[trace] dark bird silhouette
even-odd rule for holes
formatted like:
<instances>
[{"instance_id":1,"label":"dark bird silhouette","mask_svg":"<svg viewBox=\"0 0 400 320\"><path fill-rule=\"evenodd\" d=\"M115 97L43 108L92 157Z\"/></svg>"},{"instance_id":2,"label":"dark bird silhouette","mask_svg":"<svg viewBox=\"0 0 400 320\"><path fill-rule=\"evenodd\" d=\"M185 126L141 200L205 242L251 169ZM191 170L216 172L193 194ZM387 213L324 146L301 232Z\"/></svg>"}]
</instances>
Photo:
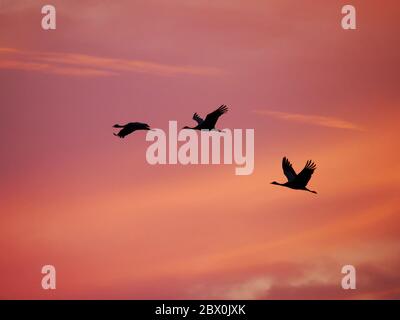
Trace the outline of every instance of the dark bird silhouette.
<instances>
[{"instance_id":1,"label":"dark bird silhouette","mask_svg":"<svg viewBox=\"0 0 400 320\"><path fill-rule=\"evenodd\" d=\"M137 122L132 122L125 125L122 125L116 124L112 127L117 128L123 128L116 134L117 133L112 133L116 136L123 138L127 135L128 135L138 130L151 130L151 129L148 124Z\"/></svg>"},{"instance_id":2,"label":"dark bird silhouette","mask_svg":"<svg viewBox=\"0 0 400 320\"><path fill-rule=\"evenodd\" d=\"M228 111L228 109L226 105L221 105L219 108L212 112L208 114L204 120L196 113L193 116L193 120L195 120L198 124L198 125L194 127L190 127L186 126L182 129L206 130L215 130L220 131L222 130L215 129L216 122L218 121L219 117Z\"/></svg>"},{"instance_id":3,"label":"dark bird silhouette","mask_svg":"<svg viewBox=\"0 0 400 320\"><path fill-rule=\"evenodd\" d=\"M313 173L316 168L315 162L308 160L303 170L297 175L295 171L292 166L292 165L285 156L282 161L282 165L283 171L288 180L287 182L282 184L275 181L274 180L271 184L279 185L293 189L302 190L308 191L316 194L318 192L310 190L306 187Z\"/></svg>"}]
</instances>

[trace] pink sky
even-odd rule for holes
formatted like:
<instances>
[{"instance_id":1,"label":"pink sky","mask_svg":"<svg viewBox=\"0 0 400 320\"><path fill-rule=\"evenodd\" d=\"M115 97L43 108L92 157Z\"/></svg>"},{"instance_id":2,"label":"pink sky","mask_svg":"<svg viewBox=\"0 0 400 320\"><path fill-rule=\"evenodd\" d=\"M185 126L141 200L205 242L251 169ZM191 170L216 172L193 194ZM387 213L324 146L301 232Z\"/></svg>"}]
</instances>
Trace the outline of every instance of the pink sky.
<instances>
[{"instance_id":1,"label":"pink sky","mask_svg":"<svg viewBox=\"0 0 400 320\"><path fill-rule=\"evenodd\" d=\"M49 1L3 1L0 5L0 107L1 182L0 249L0 299L116 298L129 299L163 298L190 299L206 298L273 299L288 298L379 299L400 297L399 258L400 206L398 202L400 170L399 155L399 4L395 1L350 1L357 9L357 31L345 31L340 27L342 1L212 1L155 0L143 1L50 1L57 8L57 31L41 30L41 7ZM255 172L250 176L234 176L234 165L206 166L152 166L146 163L145 132L138 132L121 141L112 135L112 124L133 121L147 122L153 127L167 129L169 120L178 120L179 126L194 125L191 116L195 111L204 116L222 103L231 109L218 123L221 128L255 128ZM312 158L318 167L310 183L318 195L272 186L271 180L284 181L280 163L283 156L288 156L298 171ZM357 291L341 290L341 266L352 263L357 269ZM57 271L57 291L41 290L41 266L53 264Z\"/></svg>"}]
</instances>

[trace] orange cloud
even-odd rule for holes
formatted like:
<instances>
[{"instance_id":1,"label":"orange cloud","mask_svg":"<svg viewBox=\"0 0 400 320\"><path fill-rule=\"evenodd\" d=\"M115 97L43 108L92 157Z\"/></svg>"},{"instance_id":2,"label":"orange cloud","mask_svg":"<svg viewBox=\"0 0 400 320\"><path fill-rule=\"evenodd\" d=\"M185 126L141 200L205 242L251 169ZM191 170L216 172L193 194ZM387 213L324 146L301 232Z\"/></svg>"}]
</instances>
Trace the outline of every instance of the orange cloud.
<instances>
[{"instance_id":1,"label":"orange cloud","mask_svg":"<svg viewBox=\"0 0 400 320\"><path fill-rule=\"evenodd\" d=\"M341 129L345 129L362 131L362 128L356 124L340 119L334 117L330 117L317 115L309 115L292 113L282 112L263 110L255 110L254 112L258 114L273 117L278 119L298 122L320 126Z\"/></svg>"},{"instance_id":2,"label":"orange cloud","mask_svg":"<svg viewBox=\"0 0 400 320\"><path fill-rule=\"evenodd\" d=\"M81 76L106 76L117 75L122 72L139 73L144 73L163 76L187 75L206 76L216 76L223 73L220 69L208 67L184 66L172 65L164 64L141 60L119 59L74 53L50 52L38 52L24 51L13 48L0 48L0 54L11 55L11 59L1 61L0 68L7 69L48 72L58 74Z\"/></svg>"}]
</instances>

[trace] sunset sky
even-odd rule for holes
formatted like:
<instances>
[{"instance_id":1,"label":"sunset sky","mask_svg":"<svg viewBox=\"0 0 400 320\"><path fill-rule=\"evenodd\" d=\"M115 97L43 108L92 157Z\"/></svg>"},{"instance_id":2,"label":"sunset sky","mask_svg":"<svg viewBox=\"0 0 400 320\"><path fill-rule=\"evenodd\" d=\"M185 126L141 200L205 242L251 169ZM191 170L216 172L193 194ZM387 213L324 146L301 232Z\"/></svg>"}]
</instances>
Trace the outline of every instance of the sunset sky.
<instances>
[{"instance_id":1,"label":"sunset sky","mask_svg":"<svg viewBox=\"0 0 400 320\"><path fill-rule=\"evenodd\" d=\"M0 169L0 299L379 299L400 299L400 144L399 140L400 6L399 1L225 0L143 0L139 1L51 0L0 0L0 144L1 148ZM154 128L168 129L168 121L177 120L179 127L195 125L191 117L195 111L204 116L222 104L228 105L230 111L219 119L218 128L255 129L255 167L252 176L236 176L233 165L151 165L146 162L146 133L141 131L121 139L114 137L112 124L134 121L148 122ZM299 172L309 158L318 165L309 187L318 195L271 185L271 181L285 182L280 163L283 156L287 156ZM52 3L57 9L57 30L44 31L41 27L41 7ZM341 29L341 7L350 3L357 8L357 30ZM342 290L341 267L350 264L357 269L357 290ZM57 290L43 290L41 268L49 263L57 269Z\"/></svg>"}]
</instances>

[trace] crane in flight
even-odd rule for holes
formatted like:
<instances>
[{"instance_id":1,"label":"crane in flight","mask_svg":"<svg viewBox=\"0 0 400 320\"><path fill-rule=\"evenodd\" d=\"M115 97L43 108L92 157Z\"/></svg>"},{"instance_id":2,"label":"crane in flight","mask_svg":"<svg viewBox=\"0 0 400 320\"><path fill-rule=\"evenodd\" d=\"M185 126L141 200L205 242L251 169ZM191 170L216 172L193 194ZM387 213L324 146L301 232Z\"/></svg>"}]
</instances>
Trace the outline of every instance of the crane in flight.
<instances>
[{"instance_id":1,"label":"crane in flight","mask_svg":"<svg viewBox=\"0 0 400 320\"><path fill-rule=\"evenodd\" d=\"M313 173L316 168L316 166L314 162L310 160L307 161L305 166L302 171L297 175L292 165L288 159L285 156L282 161L282 168L285 175L288 181L284 183L279 183L275 181L271 182L271 184L287 187L293 189L299 190L303 190L317 194L317 192L310 190L306 187Z\"/></svg>"},{"instance_id":2,"label":"crane in flight","mask_svg":"<svg viewBox=\"0 0 400 320\"><path fill-rule=\"evenodd\" d=\"M211 130L222 131L217 129L216 130L215 126L220 116L227 112L228 110L227 106L222 104L219 108L212 112L207 115L205 119L203 119L196 113L195 112L192 119L196 121L198 126L192 127L185 126L183 129L204 130Z\"/></svg>"},{"instance_id":3,"label":"crane in flight","mask_svg":"<svg viewBox=\"0 0 400 320\"><path fill-rule=\"evenodd\" d=\"M112 133L116 136L123 138L127 135L128 135L138 130L151 130L151 129L148 124L144 123L136 122L131 122L124 125L115 124L113 127L116 128L123 128L117 133Z\"/></svg>"}]
</instances>

